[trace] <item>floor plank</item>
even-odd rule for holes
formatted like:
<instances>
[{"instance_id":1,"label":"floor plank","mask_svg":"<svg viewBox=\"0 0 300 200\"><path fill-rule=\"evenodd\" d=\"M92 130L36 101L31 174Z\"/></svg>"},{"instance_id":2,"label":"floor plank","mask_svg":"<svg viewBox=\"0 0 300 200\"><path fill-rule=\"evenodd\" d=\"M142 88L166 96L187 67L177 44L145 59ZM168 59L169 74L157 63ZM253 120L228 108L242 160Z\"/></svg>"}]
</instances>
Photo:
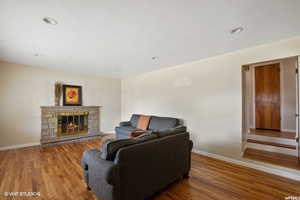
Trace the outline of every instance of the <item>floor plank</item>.
<instances>
[{"instance_id":1,"label":"floor plank","mask_svg":"<svg viewBox=\"0 0 300 200\"><path fill-rule=\"evenodd\" d=\"M296 137L296 133L294 132L285 132L270 130L254 129L250 129L250 134L253 135L267 136L272 137L276 137L288 139L295 139Z\"/></svg>"},{"instance_id":2,"label":"floor plank","mask_svg":"<svg viewBox=\"0 0 300 200\"><path fill-rule=\"evenodd\" d=\"M294 169L299 170L300 170L300 165L296 156L289 155L275 152L272 152L261 150L249 148L247 148L244 153L244 158L268 163L277 165Z\"/></svg>"},{"instance_id":3,"label":"floor plank","mask_svg":"<svg viewBox=\"0 0 300 200\"><path fill-rule=\"evenodd\" d=\"M19 191L28 192L40 192L41 196L36 199L49 199L57 200L61 199L92 200L96 199L92 193L86 190L86 187L83 181L82 171L80 165L80 160L84 150L92 148L99 148L100 139L90 141L60 145L49 147L36 147L4 151L0 151L0 199L14 199L4 197L4 192L15 192ZM263 172L192 153L192 166L190 174L190 178L182 180L171 185L151 198L157 200L169 200L228 199L283 199L288 196L300 196L300 182L288 179ZM33 198L13 198L15 199L31 199Z\"/></svg>"},{"instance_id":4,"label":"floor plank","mask_svg":"<svg viewBox=\"0 0 300 200\"><path fill-rule=\"evenodd\" d=\"M249 143L253 143L267 145L278 147L279 147L290 149L295 150L298 148L294 145L291 145L278 143L274 142L263 141L252 139L247 139L248 144Z\"/></svg>"}]
</instances>

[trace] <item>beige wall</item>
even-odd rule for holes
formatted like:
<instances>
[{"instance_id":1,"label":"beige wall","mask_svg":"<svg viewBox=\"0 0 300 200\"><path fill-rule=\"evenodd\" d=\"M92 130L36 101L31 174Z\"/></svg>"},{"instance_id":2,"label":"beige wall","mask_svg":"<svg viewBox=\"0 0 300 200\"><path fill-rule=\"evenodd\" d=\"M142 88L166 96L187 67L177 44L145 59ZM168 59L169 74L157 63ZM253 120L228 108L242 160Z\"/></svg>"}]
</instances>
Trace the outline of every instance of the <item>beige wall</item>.
<instances>
[{"instance_id":1,"label":"beige wall","mask_svg":"<svg viewBox=\"0 0 300 200\"><path fill-rule=\"evenodd\" d=\"M121 83L120 79L103 78L95 76L83 75L56 71L52 71L39 68L3 62L0 62L0 113L0 147L40 142L41 117L40 112L40 106L54 105L54 98L53 89L55 81L62 81L67 84L82 85L83 89L83 105L91 105L102 106L100 117L100 127L101 131L106 132L114 130L115 125L120 121L121 113Z\"/></svg>"},{"instance_id":2,"label":"beige wall","mask_svg":"<svg viewBox=\"0 0 300 200\"><path fill-rule=\"evenodd\" d=\"M196 149L240 159L241 159L242 102L241 75L241 65L293 56L300 54L300 37L290 39L272 43L238 51L232 53L174 67L140 75L135 77L130 77L122 80L122 119L127 121L132 113L139 113L178 117L184 119L187 126L191 134Z\"/></svg>"}]
</instances>

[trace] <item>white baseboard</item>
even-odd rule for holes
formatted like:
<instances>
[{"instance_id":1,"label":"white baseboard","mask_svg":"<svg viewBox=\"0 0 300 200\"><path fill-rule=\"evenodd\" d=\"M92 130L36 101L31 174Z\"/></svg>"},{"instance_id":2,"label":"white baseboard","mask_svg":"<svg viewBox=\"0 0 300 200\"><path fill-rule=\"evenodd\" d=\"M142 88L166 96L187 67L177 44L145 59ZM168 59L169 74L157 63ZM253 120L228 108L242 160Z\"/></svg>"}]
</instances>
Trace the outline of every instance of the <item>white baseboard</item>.
<instances>
[{"instance_id":1,"label":"white baseboard","mask_svg":"<svg viewBox=\"0 0 300 200\"><path fill-rule=\"evenodd\" d=\"M0 151L8 150L13 149L23 148L26 147L39 146L40 144L40 142L35 142L37 143L31 143L16 145L8 146L0 147Z\"/></svg>"},{"instance_id":2,"label":"white baseboard","mask_svg":"<svg viewBox=\"0 0 300 200\"><path fill-rule=\"evenodd\" d=\"M40 144L40 142L35 142L37 143L31 143L16 145L8 146L0 147L0 151L8 150L13 149L17 149L26 147L39 146ZM104 133L115 134L115 131L108 131L110 132L106 132Z\"/></svg>"},{"instance_id":3,"label":"white baseboard","mask_svg":"<svg viewBox=\"0 0 300 200\"><path fill-rule=\"evenodd\" d=\"M288 132L295 133L296 131L297 130L287 129L281 129L282 132Z\"/></svg>"},{"instance_id":4,"label":"white baseboard","mask_svg":"<svg viewBox=\"0 0 300 200\"><path fill-rule=\"evenodd\" d=\"M105 131L105 134L115 134L115 130L111 130L113 131Z\"/></svg>"},{"instance_id":5,"label":"white baseboard","mask_svg":"<svg viewBox=\"0 0 300 200\"><path fill-rule=\"evenodd\" d=\"M259 164L261 162L249 162L235 159L223 156L199 150L193 149L192 152L202 155L210 157L232 163L243 166L251 168L262 171L280 176L295 180L300 181L300 171L299 171L292 169L281 167L277 167L282 169L277 169Z\"/></svg>"}]
</instances>

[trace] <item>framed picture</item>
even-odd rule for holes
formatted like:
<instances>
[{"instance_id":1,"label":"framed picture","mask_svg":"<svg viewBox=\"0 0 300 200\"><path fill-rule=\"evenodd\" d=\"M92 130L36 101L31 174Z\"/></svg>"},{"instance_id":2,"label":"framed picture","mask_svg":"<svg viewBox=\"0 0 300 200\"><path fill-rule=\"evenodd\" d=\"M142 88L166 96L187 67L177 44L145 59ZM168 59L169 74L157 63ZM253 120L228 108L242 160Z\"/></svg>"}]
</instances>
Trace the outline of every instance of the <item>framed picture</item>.
<instances>
[{"instance_id":1,"label":"framed picture","mask_svg":"<svg viewBox=\"0 0 300 200\"><path fill-rule=\"evenodd\" d=\"M81 106L82 104L82 88L81 86L67 85L63 85L63 105L66 106Z\"/></svg>"}]
</instances>

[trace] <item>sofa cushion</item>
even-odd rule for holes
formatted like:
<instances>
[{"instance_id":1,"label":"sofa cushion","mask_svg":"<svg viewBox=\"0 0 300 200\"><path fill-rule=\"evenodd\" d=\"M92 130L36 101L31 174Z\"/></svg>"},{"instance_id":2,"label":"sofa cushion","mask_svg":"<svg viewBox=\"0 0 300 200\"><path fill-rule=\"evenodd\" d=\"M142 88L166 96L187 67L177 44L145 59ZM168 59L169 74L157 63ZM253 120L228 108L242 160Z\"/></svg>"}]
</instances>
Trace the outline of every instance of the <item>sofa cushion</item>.
<instances>
[{"instance_id":1,"label":"sofa cushion","mask_svg":"<svg viewBox=\"0 0 300 200\"><path fill-rule=\"evenodd\" d=\"M106 141L103 143L102 150L101 158L105 160L113 160L118 149L129 145L134 143L132 139L116 139L114 140Z\"/></svg>"},{"instance_id":2,"label":"sofa cushion","mask_svg":"<svg viewBox=\"0 0 300 200\"><path fill-rule=\"evenodd\" d=\"M152 116L150 121L149 128L151 130L158 130L172 128L176 127L179 123L179 120L175 118L164 117Z\"/></svg>"},{"instance_id":3,"label":"sofa cushion","mask_svg":"<svg viewBox=\"0 0 300 200\"><path fill-rule=\"evenodd\" d=\"M125 147L131 145L137 144L142 142L154 139L158 137L156 134L148 134L140 137L126 139L122 139L108 140L105 142L103 144L101 156L102 159L108 160L113 161L117 152L120 148Z\"/></svg>"},{"instance_id":4,"label":"sofa cushion","mask_svg":"<svg viewBox=\"0 0 300 200\"><path fill-rule=\"evenodd\" d=\"M165 129L157 130L159 131L154 131L153 134L155 134L159 137L163 137L176 134L184 132L188 131L187 130L185 126L177 126L177 127Z\"/></svg>"},{"instance_id":5,"label":"sofa cushion","mask_svg":"<svg viewBox=\"0 0 300 200\"><path fill-rule=\"evenodd\" d=\"M131 121L131 126L136 128L138 124L138 122L140 115L134 114L131 116L130 123Z\"/></svg>"},{"instance_id":6,"label":"sofa cushion","mask_svg":"<svg viewBox=\"0 0 300 200\"><path fill-rule=\"evenodd\" d=\"M152 116L143 115L142 114L139 118L137 126L137 128L144 130L147 130L148 128L151 117Z\"/></svg>"},{"instance_id":7,"label":"sofa cushion","mask_svg":"<svg viewBox=\"0 0 300 200\"><path fill-rule=\"evenodd\" d=\"M143 130L130 126L124 126L122 127L116 127L115 129L118 134L125 135L129 136L132 132L141 131Z\"/></svg>"}]
</instances>

